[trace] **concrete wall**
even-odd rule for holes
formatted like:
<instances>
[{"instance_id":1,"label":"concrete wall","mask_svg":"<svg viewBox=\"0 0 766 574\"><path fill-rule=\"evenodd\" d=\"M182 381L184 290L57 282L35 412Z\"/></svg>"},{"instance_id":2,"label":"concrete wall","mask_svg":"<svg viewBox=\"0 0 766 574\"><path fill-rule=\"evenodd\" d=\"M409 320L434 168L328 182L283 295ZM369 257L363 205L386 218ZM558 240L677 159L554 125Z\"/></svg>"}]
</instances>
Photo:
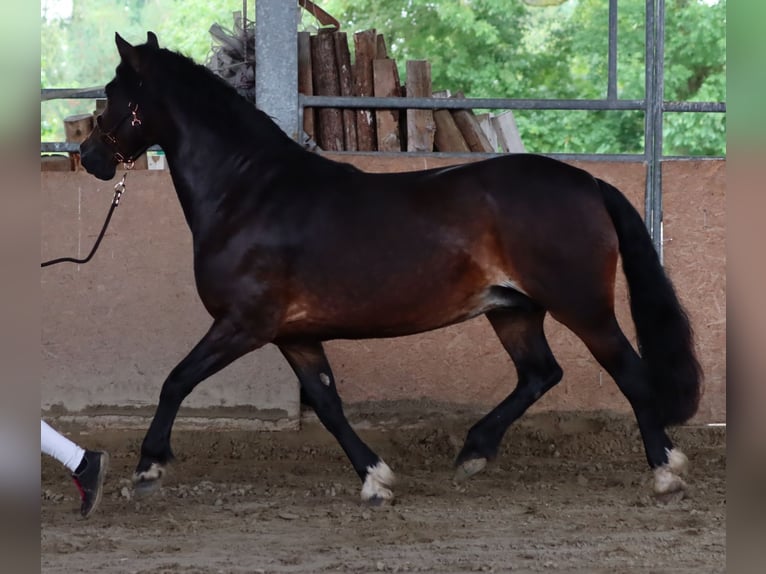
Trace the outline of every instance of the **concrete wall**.
<instances>
[{"instance_id":1,"label":"concrete wall","mask_svg":"<svg viewBox=\"0 0 766 574\"><path fill-rule=\"evenodd\" d=\"M128 187L98 254L87 266L65 265L42 270L42 406L49 414L122 416L130 412L141 418L152 413L162 380L207 329L210 320L197 298L192 278L190 238L167 172L135 171L128 176ZM445 402L494 406L510 392L515 382L515 370L484 317L442 330L399 339L328 342L326 348L345 402L427 398ZM725 163L721 161L666 162L664 169L666 266L692 316L706 378L705 394L696 422L725 421ZM255 426L293 426L299 414L297 386L289 367L274 347L255 352L199 386L186 401L183 416L256 419ZM42 259L88 253L111 200L113 183L100 182L85 173L42 173ZM577 338L549 318L546 329L551 346L565 372L564 381L536 404L533 410L629 410L626 400ZM640 164L583 162L578 165L618 186L643 213L644 167ZM369 171L398 171L445 165L459 160L408 157L348 156L341 158ZM618 319L631 337L633 331L621 272L618 276Z\"/></svg>"},{"instance_id":2,"label":"concrete wall","mask_svg":"<svg viewBox=\"0 0 766 574\"><path fill-rule=\"evenodd\" d=\"M191 237L167 171L131 171L126 190L97 254L87 265L62 264L41 270L42 304L42 407L54 416L78 414L105 417L119 416L120 424L143 426L156 404L162 382L174 366L190 351L211 325L211 319L197 298L192 271ZM191 417L238 419L238 426L249 420L254 427L296 427L299 415L298 388L292 372L275 346L269 346L237 361L199 386L185 401L182 416ZM42 173L42 260L66 256L84 257L94 243L112 199L114 182L103 182L83 172Z\"/></svg>"}]
</instances>

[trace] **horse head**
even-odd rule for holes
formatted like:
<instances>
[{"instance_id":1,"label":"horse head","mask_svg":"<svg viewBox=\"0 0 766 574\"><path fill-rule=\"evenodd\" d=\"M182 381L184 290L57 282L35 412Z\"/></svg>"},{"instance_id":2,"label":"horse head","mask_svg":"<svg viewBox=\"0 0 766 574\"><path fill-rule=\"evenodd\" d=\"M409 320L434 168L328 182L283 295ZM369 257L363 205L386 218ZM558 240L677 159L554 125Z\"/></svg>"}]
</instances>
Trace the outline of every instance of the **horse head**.
<instances>
[{"instance_id":1,"label":"horse head","mask_svg":"<svg viewBox=\"0 0 766 574\"><path fill-rule=\"evenodd\" d=\"M89 173L103 180L108 180L114 177L117 165L123 162L129 166L149 147L156 142L151 130L145 121L152 104L146 98L144 86L144 79L152 57L159 49L157 38L154 33L148 31L146 44L133 46L116 33L115 40L121 60L116 69L115 76L105 87L107 102L105 109L96 119L96 125L88 137L80 146L82 164Z\"/></svg>"}]
</instances>

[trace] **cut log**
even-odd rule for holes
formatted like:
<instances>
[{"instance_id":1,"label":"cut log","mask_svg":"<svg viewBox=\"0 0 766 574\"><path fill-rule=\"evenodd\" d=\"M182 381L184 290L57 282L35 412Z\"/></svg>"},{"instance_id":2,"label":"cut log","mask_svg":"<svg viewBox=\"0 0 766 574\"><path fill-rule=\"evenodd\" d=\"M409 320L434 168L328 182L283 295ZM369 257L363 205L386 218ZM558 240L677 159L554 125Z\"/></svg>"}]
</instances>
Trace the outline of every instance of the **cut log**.
<instances>
[{"instance_id":1,"label":"cut log","mask_svg":"<svg viewBox=\"0 0 766 574\"><path fill-rule=\"evenodd\" d=\"M471 150L461 132L453 116L447 108L433 111L433 115L436 128L434 136L434 147L435 151L444 152L470 152Z\"/></svg>"},{"instance_id":2,"label":"cut log","mask_svg":"<svg viewBox=\"0 0 766 574\"><path fill-rule=\"evenodd\" d=\"M339 77L335 57L334 39L331 33L321 33L310 37L313 87L315 95L330 96L339 96ZM342 151L344 141L341 109L324 107L317 110L315 127L317 144L324 150L331 151Z\"/></svg>"},{"instance_id":3,"label":"cut log","mask_svg":"<svg viewBox=\"0 0 766 574\"><path fill-rule=\"evenodd\" d=\"M353 85L350 54L348 44L347 36L345 32L335 32L333 34L336 62L338 68L339 80L339 90L341 96L353 96ZM344 140L344 149L348 151L357 151L356 117L356 111L352 109L343 109L342 113Z\"/></svg>"},{"instance_id":4,"label":"cut log","mask_svg":"<svg viewBox=\"0 0 766 574\"><path fill-rule=\"evenodd\" d=\"M400 151L406 150L406 132L407 128L406 115L406 110L399 109L395 111L394 116L397 118L399 146ZM384 35L378 33L377 38L377 45L376 49L377 55L377 59L392 59L388 56L388 52ZM391 94L393 96L406 97L406 93L401 83L398 67L394 60L393 71L394 75L395 93Z\"/></svg>"},{"instance_id":5,"label":"cut log","mask_svg":"<svg viewBox=\"0 0 766 574\"><path fill-rule=\"evenodd\" d=\"M376 114L376 134L378 151L398 152L402 150L399 134L399 111L377 109ZM377 59L373 61L374 93L375 97L399 97L399 90L395 71L396 65L392 59Z\"/></svg>"},{"instance_id":6,"label":"cut log","mask_svg":"<svg viewBox=\"0 0 766 574\"><path fill-rule=\"evenodd\" d=\"M456 109L452 111L453 117L465 140L471 152L479 152L488 153L494 151L489 141L480 126L472 110L468 109ZM454 97L460 99L464 99L464 94L458 91Z\"/></svg>"},{"instance_id":7,"label":"cut log","mask_svg":"<svg viewBox=\"0 0 766 574\"><path fill-rule=\"evenodd\" d=\"M64 120L66 142L73 143L82 143L89 135L93 128L93 114L79 114L66 117Z\"/></svg>"},{"instance_id":8,"label":"cut log","mask_svg":"<svg viewBox=\"0 0 766 574\"><path fill-rule=\"evenodd\" d=\"M498 152L499 148L498 139L492 121L492 115L489 113L477 114L476 117L482 130L487 138L494 152Z\"/></svg>"},{"instance_id":9,"label":"cut log","mask_svg":"<svg viewBox=\"0 0 766 574\"><path fill-rule=\"evenodd\" d=\"M407 152L429 152L433 151L435 126L433 110L411 109L407 111ZM406 90L407 97L431 97L432 93L430 61L422 60L408 60L406 64L407 79Z\"/></svg>"},{"instance_id":10,"label":"cut log","mask_svg":"<svg viewBox=\"0 0 766 574\"><path fill-rule=\"evenodd\" d=\"M438 109L434 111L434 120L436 128L434 136L434 147L435 151L444 152L470 152L470 149L464 139L449 109ZM432 93L434 98L450 98L451 94L449 90L444 90Z\"/></svg>"},{"instance_id":11,"label":"cut log","mask_svg":"<svg viewBox=\"0 0 766 574\"><path fill-rule=\"evenodd\" d=\"M310 36L310 32L298 32L298 89L299 93L309 96L314 94L313 87ZM315 118L316 110L313 108L304 108L303 113L303 129L310 138L316 140L315 125Z\"/></svg>"},{"instance_id":12,"label":"cut log","mask_svg":"<svg viewBox=\"0 0 766 574\"><path fill-rule=\"evenodd\" d=\"M88 136L92 130L94 125L94 118L92 114L79 114L69 116L64 119L65 141L69 143L82 143ZM81 166L80 159L80 154L77 152L69 152L69 156L72 170L79 171Z\"/></svg>"},{"instance_id":13,"label":"cut log","mask_svg":"<svg viewBox=\"0 0 766 574\"><path fill-rule=\"evenodd\" d=\"M384 59L388 58L388 53L384 35L379 33L376 37L376 59Z\"/></svg>"},{"instance_id":14,"label":"cut log","mask_svg":"<svg viewBox=\"0 0 766 574\"><path fill-rule=\"evenodd\" d=\"M374 96L373 62L376 57L376 39L377 35L375 29L371 29L354 33L355 57L353 68L353 95L363 97ZM361 109L356 111L357 149L361 151L374 151L376 147L375 124L375 114L373 110L367 109Z\"/></svg>"},{"instance_id":15,"label":"cut log","mask_svg":"<svg viewBox=\"0 0 766 574\"><path fill-rule=\"evenodd\" d=\"M492 122L498 137L498 142L503 152L508 153L524 153L525 149L519 134L518 129L512 111L508 110L497 115L492 118Z\"/></svg>"}]
</instances>

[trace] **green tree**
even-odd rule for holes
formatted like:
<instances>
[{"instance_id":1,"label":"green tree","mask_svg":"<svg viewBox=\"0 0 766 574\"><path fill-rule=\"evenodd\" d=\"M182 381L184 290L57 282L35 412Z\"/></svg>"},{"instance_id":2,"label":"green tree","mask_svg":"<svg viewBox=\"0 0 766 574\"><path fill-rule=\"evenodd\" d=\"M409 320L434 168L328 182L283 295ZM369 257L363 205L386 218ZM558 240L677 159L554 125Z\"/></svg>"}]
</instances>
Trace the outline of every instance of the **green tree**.
<instances>
[{"instance_id":1,"label":"green tree","mask_svg":"<svg viewBox=\"0 0 766 574\"><path fill-rule=\"evenodd\" d=\"M229 27L233 21L232 13L242 10L242 0L227 0L223 2L209 2L205 0L73 0L72 14L64 18L49 20L41 13L41 87L46 88L64 87L68 88L102 86L111 79L118 61L113 35L117 32L129 41L139 43L145 41L147 29L157 33L161 44L183 53L202 63L207 58L212 44L208 29L215 21ZM41 137L43 141L63 141L63 118L71 114L92 112L92 101L74 100L55 100L43 104L41 111Z\"/></svg>"},{"instance_id":2,"label":"green tree","mask_svg":"<svg viewBox=\"0 0 766 574\"><path fill-rule=\"evenodd\" d=\"M434 89L460 90L470 97L559 98L605 98L607 88L608 2L601 0L570 0L559 6L531 7L518 0L409 0L405 3L392 0L327 0L321 5L339 18L349 32L373 27L386 36L403 74L406 59L417 58L431 61ZM725 0L667 0L666 5L666 100L725 100ZM585 152L640 153L643 149L644 116L641 112L516 111L515 116L527 148L532 151L580 153ZM645 0L619 0L618 9L618 98L639 99L644 98ZM667 114L665 125L665 153L717 155L725 154L724 119L722 114L685 114Z\"/></svg>"},{"instance_id":3,"label":"green tree","mask_svg":"<svg viewBox=\"0 0 766 574\"><path fill-rule=\"evenodd\" d=\"M373 27L385 35L391 56L396 60L405 81L407 59L429 59L434 89L461 91L468 97L553 98L605 98L607 87L608 4L605 0L568 0L559 6L533 7L517 0L324 0L320 5L338 18L348 33ZM207 29L215 22L230 28L233 13L242 9L241 0L212 3L205 0L73 0L74 11L68 19L41 22L41 83L43 87L83 87L104 85L111 77L117 61L113 40L115 30L132 42L143 42L147 29L157 33L161 43L204 63L210 53L211 39ZM665 99L675 101L725 101L726 0L666 0L666 48ZM643 149L644 118L642 112L518 111L514 112L527 150L540 152L591 153L640 153ZM645 0L618 0L618 97L628 99L644 98ZM721 155L725 153L725 119L723 114L678 113L665 115L665 154ZM43 105L41 129L43 139L63 139L62 117L89 110L91 102L57 101ZM254 2L248 17L254 19Z\"/></svg>"}]
</instances>

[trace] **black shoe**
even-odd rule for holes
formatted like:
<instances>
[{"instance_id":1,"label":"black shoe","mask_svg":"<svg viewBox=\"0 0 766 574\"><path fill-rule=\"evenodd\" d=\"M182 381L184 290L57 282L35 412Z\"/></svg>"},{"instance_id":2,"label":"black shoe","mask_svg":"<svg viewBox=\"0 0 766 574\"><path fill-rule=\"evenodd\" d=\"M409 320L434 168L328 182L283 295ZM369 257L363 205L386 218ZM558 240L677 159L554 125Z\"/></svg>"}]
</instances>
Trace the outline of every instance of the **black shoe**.
<instances>
[{"instance_id":1,"label":"black shoe","mask_svg":"<svg viewBox=\"0 0 766 574\"><path fill-rule=\"evenodd\" d=\"M80 493L82 502L80 511L82 516L86 517L90 516L97 507L102 497L104 480L108 469L109 459L108 453L103 451L94 451L86 450L82 460L72 477Z\"/></svg>"}]
</instances>

